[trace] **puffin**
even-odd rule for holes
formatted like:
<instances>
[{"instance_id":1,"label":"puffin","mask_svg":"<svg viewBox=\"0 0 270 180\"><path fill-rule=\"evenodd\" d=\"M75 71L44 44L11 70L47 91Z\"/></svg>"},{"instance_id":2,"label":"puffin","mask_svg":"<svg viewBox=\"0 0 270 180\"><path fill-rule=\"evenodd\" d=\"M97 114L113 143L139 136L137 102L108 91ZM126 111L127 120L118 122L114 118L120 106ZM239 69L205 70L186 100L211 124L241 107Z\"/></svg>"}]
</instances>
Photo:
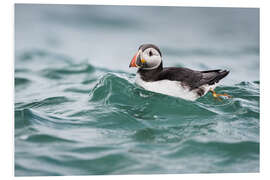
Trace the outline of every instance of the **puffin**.
<instances>
[{"instance_id":1,"label":"puffin","mask_svg":"<svg viewBox=\"0 0 270 180\"><path fill-rule=\"evenodd\" d=\"M221 96L231 98L231 96L225 93L223 94L217 94L214 90L220 80L227 76L230 72L227 70L223 70L219 69L202 71L194 70L188 68L182 67L163 67L162 54L160 50L156 45L152 44L142 44L130 62L129 67L134 67L138 68L135 79L135 83L139 86L146 90L175 97L181 98L187 100L194 101L210 92L212 93L213 97L221 101Z\"/></svg>"}]
</instances>

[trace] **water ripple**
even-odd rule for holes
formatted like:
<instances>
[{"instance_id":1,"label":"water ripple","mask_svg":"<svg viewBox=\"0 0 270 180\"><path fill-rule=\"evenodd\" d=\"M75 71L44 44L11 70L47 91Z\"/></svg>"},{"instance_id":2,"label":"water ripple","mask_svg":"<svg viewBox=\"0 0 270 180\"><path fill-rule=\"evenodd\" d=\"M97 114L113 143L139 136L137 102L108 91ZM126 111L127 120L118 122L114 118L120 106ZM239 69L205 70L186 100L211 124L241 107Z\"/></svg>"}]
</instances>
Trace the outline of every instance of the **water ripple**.
<instances>
[{"instance_id":1,"label":"water ripple","mask_svg":"<svg viewBox=\"0 0 270 180\"><path fill-rule=\"evenodd\" d=\"M148 173L226 172L241 172L258 171L259 149L259 89L260 81L248 82L244 81L231 86L220 86L216 88L216 92L230 94L233 98L216 101L210 93L194 102L147 91L137 86L134 82L134 74L95 67L88 62L76 63L69 63L60 60L57 66L51 68L45 64L52 61L55 56L41 51L26 55L21 61L35 62L35 58L43 58L46 63L40 66L38 70L32 70L30 63L28 69L21 71L22 64L18 64L15 80L16 89L15 112L15 141L16 151L15 166L17 175L78 175L101 174ZM52 167L45 171L40 164ZM26 89L35 93L27 94ZM39 83L42 79L46 83ZM204 165L200 162L209 162Z\"/></svg>"}]
</instances>

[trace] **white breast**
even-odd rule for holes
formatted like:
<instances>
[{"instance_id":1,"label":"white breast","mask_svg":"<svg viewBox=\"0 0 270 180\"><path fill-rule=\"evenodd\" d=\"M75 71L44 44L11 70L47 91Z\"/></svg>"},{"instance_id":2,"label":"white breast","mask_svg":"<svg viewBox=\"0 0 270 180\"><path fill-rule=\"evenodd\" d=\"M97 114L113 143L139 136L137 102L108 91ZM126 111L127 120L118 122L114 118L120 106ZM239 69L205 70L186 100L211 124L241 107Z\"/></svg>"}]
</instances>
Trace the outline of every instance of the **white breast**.
<instances>
[{"instance_id":1,"label":"white breast","mask_svg":"<svg viewBox=\"0 0 270 180\"><path fill-rule=\"evenodd\" d=\"M139 74L138 75L137 73L135 82L140 86L145 89L150 91L163 94L180 98L193 101L200 97L195 90L190 91L188 88L189 87L183 87L180 82L177 81L163 80L151 82L147 82L142 80ZM204 88L205 92L204 95L208 92L210 88L215 88L215 85L211 86L204 86L200 88Z\"/></svg>"}]
</instances>

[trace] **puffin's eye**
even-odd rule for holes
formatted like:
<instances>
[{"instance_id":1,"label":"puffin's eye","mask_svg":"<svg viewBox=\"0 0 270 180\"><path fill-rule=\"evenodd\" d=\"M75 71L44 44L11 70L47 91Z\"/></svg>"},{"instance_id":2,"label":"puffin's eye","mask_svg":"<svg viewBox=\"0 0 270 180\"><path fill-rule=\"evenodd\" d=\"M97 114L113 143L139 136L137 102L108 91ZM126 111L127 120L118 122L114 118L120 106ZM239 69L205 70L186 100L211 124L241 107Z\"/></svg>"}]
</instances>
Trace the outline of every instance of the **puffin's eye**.
<instances>
[{"instance_id":1,"label":"puffin's eye","mask_svg":"<svg viewBox=\"0 0 270 180\"><path fill-rule=\"evenodd\" d=\"M149 56L152 56L153 55L152 51L149 51Z\"/></svg>"}]
</instances>

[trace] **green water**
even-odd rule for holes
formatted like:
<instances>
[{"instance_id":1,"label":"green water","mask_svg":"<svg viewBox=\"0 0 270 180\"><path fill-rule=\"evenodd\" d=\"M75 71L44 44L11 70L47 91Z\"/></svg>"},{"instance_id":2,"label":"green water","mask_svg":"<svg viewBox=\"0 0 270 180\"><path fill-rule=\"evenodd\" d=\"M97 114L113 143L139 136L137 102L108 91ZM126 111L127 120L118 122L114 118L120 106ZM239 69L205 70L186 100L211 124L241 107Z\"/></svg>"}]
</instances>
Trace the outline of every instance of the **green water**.
<instances>
[{"instance_id":1,"label":"green water","mask_svg":"<svg viewBox=\"0 0 270 180\"><path fill-rule=\"evenodd\" d=\"M210 18L210 29L220 27L219 20L214 22L210 15L224 11L222 22L229 25L231 33L221 31L217 32L223 43L233 46L210 47L202 45L198 48L194 43L200 43L190 35L187 26L182 32L194 47L169 46L166 38L175 43L173 36L161 37L158 44L163 52L165 65L185 66L203 70L217 67L230 69L231 73L216 90L219 93L226 93L234 97L230 99L225 99L221 102L214 99L210 93L194 102L146 91L134 84L135 71L128 68L129 63L137 48L138 42L134 43L134 27L139 33L146 34L142 38L151 40L147 26L136 26L124 20L125 16L120 16L117 8L100 7L96 9L81 7L38 6L16 5L15 60L15 176L65 175L129 174L198 173L259 172L259 154L260 150L259 131L260 96L259 91L259 48L256 39L257 35L251 25L251 20L254 14L249 14L249 9L241 10L243 17L238 14L235 9L204 11L199 8L184 10L174 9L174 14L167 14L168 7L162 11L167 17L190 17L189 26L197 27L198 17L205 20ZM139 16L132 16L133 22L137 22L149 12L159 14L163 8L144 7L146 11ZM97 37L101 30L108 41L79 41L93 34ZM128 46L115 46L107 45L129 35ZM204 26L198 30L194 29L194 34L198 33L202 35L210 30ZM137 9L122 7L123 12L127 11L136 15ZM100 12L109 12L115 15L117 20L109 18ZM216 36L215 40L208 38L213 44L221 41ZM116 33L115 28L123 29L121 35ZM250 27L246 35L241 28ZM59 36L46 31L61 32ZM83 47L89 47L87 57ZM76 16L81 17L83 22L77 21ZM236 26L239 19L243 26ZM89 27L82 26L86 22L90 23ZM148 21L144 19L141 23L146 25ZM160 28L158 33L162 34L164 29ZM189 15L194 14L195 22ZM83 21L86 15L90 18ZM188 22L183 20L182 25ZM233 12L235 16L229 16ZM156 22L154 17L151 21ZM180 12L179 16L174 15Z\"/></svg>"}]
</instances>

